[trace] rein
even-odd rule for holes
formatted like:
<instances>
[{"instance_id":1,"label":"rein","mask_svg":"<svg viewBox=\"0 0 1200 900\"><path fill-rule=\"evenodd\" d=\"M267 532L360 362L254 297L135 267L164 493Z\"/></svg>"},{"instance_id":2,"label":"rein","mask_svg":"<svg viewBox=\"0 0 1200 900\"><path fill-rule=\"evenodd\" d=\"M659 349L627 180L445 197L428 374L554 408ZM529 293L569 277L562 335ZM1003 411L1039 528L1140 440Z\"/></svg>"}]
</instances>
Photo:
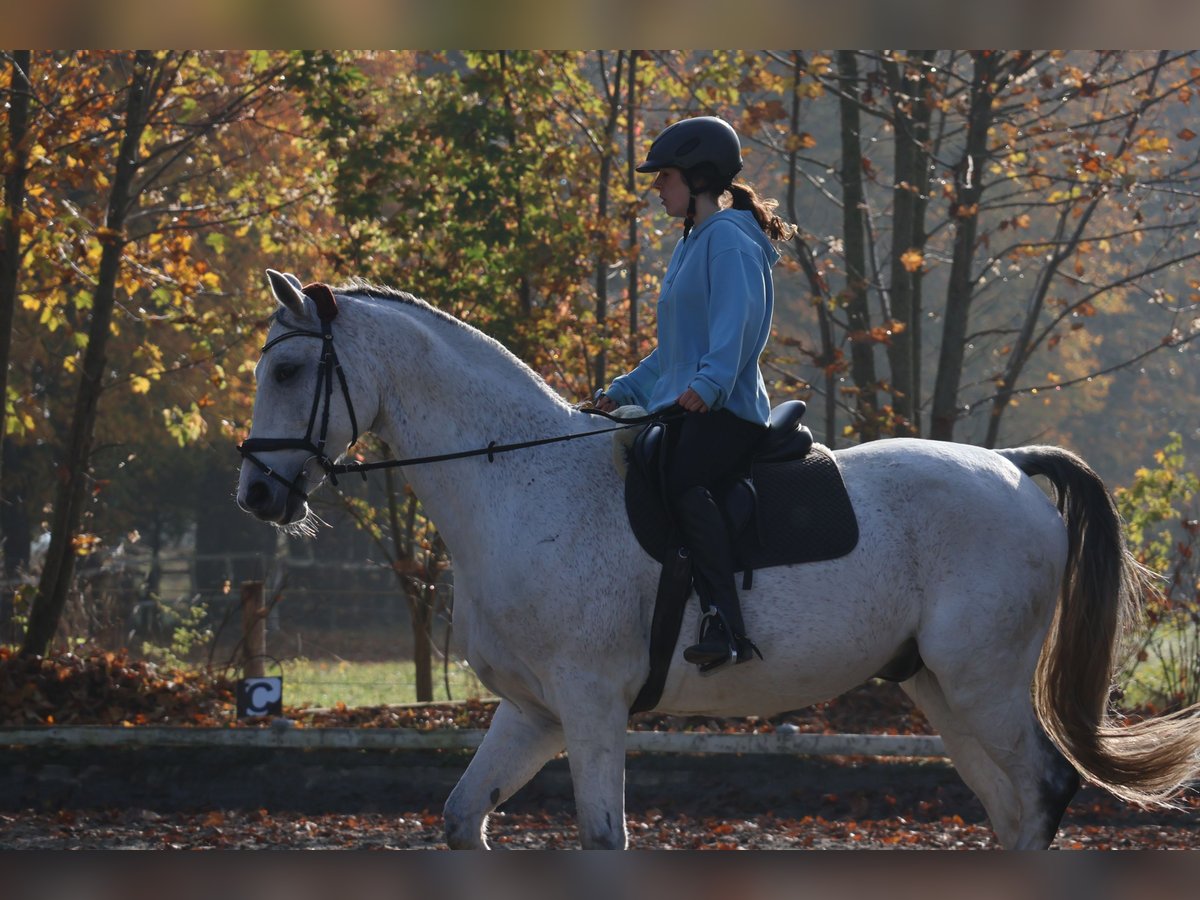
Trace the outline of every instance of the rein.
<instances>
[{"instance_id":1,"label":"rein","mask_svg":"<svg viewBox=\"0 0 1200 900\"><path fill-rule=\"evenodd\" d=\"M623 424L608 428L504 444L492 441L486 447L437 455L370 462L337 463L325 453L334 376L335 372L349 414L353 435L347 450L358 441L359 431L346 378L334 349L331 325L338 312L333 293L327 285L315 283L304 286L303 292L316 303L321 325L321 331L299 329L286 332L267 342L261 349L262 354L286 339L301 337L320 339L322 344L317 383L305 436L301 438L249 438L237 447L239 453L270 477L307 501L308 495L299 486L300 473L292 480L287 479L257 457L254 453L290 449L301 449L309 451L336 487L339 474L360 473L365 478L368 471L434 463L485 455L491 464L497 454L614 432L654 422L668 421L681 417L684 413L667 411L628 419L619 418L593 408L582 408L577 411ZM316 443L312 437L322 399L321 424Z\"/></svg>"},{"instance_id":2,"label":"rein","mask_svg":"<svg viewBox=\"0 0 1200 900\"><path fill-rule=\"evenodd\" d=\"M636 427L653 422L667 421L680 417L681 413L660 413L626 419L615 417L596 409L585 408L577 410L588 415L592 415L623 423L613 427L505 444L490 442L486 447L437 455L369 462L335 463L322 461L322 465L333 484L337 484L336 475L354 472L363 474L364 479L368 471L441 462L486 455L489 463L494 462L496 454L605 434Z\"/></svg>"}]
</instances>

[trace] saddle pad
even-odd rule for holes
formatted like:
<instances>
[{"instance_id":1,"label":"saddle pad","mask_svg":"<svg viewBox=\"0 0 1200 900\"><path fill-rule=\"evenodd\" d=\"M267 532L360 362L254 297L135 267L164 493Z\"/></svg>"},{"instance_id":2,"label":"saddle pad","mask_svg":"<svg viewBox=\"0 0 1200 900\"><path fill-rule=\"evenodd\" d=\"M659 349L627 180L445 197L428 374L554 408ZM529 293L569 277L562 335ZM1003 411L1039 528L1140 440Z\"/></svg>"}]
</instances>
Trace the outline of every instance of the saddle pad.
<instances>
[{"instance_id":1,"label":"saddle pad","mask_svg":"<svg viewBox=\"0 0 1200 900\"><path fill-rule=\"evenodd\" d=\"M850 552L858 544L858 524L835 458L826 447L816 443L803 459L754 466L753 478L757 500L754 522L734 541L738 571L834 559ZM647 476L636 466L630 466L626 480L626 507L634 533L644 550L661 563L667 554L671 524L662 504L649 486Z\"/></svg>"}]
</instances>

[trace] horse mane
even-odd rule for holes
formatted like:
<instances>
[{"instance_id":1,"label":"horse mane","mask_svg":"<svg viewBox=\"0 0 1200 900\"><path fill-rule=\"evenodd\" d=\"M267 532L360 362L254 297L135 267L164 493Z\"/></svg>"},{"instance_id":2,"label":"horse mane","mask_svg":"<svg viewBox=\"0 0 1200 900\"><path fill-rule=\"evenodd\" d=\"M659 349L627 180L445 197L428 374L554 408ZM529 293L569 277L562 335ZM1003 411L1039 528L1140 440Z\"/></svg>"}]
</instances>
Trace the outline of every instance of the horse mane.
<instances>
[{"instance_id":1,"label":"horse mane","mask_svg":"<svg viewBox=\"0 0 1200 900\"><path fill-rule=\"evenodd\" d=\"M480 337L515 364L515 369L534 382L540 391L559 406L569 408L564 398L551 388L544 378L524 361L514 354L502 343L478 328L434 306L427 301L409 292L372 282L358 276L351 276L349 280L332 288L334 293L354 297L376 299L401 303L414 307L455 328L459 334Z\"/></svg>"},{"instance_id":2,"label":"horse mane","mask_svg":"<svg viewBox=\"0 0 1200 900\"><path fill-rule=\"evenodd\" d=\"M372 282L357 276L353 276L345 283L332 287L333 293L392 301L408 304L427 311L437 317L461 327L470 328L467 324L409 292Z\"/></svg>"},{"instance_id":3,"label":"horse mane","mask_svg":"<svg viewBox=\"0 0 1200 900\"><path fill-rule=\"evenodd\" d=\"M353 276L346 282L332 287L333 293L338 294L363 295L375 298L393 300L420 305L430 305L413 294L391 287L378 284L357 276Z\"/></svg>"}]
</instances>

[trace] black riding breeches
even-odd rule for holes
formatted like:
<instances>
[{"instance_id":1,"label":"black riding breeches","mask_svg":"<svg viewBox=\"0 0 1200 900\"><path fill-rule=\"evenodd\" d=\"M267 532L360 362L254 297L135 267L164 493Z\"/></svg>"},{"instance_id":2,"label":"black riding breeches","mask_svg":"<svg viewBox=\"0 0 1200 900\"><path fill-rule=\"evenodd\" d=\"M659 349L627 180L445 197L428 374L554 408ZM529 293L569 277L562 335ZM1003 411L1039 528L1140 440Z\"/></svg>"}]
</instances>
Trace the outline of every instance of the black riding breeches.
<instances>
[{"instance_id":1,"label":"black riding breeches","mask_svg":"<svg viewBox=\"0 0 1200 900\"><path fill-rule=\"evenodd\" d=\"M743 465L766 431L765 427L742 419L726 410L702 413L686 413L682 419L668 423L666 483L668 501L674 509L679 497L688 489L699 486L710 488Z\"/></svg>"}]
</instances>

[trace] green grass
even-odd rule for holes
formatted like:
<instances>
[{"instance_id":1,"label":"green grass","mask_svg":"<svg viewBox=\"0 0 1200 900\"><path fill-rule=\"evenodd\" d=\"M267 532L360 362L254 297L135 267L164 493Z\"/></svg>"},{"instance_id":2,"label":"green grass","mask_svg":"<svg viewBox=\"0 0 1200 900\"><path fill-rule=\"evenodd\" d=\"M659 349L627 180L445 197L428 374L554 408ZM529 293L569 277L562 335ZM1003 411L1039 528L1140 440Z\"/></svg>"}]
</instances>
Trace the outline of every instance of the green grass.
<instances>
[{"instance_id":1,"label":"green grass","mask_svg":"<svg viewBox=\"0 0 1200 900\"><path fill-rule=\"evenodd\" d=\"M1131 705L1150 703L1160 706L1168 706L1180 700L1189 704L1200 699L1199 687L1193 680L1200 657L1200 633L1193 624L1168 623L1158 626L1146 648L1146 658L1135 665L1131 678L1122 686L1126 704ZM1169 696L1168 686L1185 685L1186 695L1180 698Z\"/></svg>"},{"instance_id":2,"label":"green grass","mask_svg":"<svg viewBox=\"0 0 1200 900\"><path fill-rule=\"evenodd\" d=\"M368 662L293 659L281 662L283 673L284 703L289 706L308 708L334 707L340 702L349 707L404 704L416 701L414 664L410 661ZM468 667L451 662L449 673L451 698L447 697L444 672L441 665L435 665L433 675L433 695L435 701L477 699L492 696Z\"/></svg>"}]
</instances>

